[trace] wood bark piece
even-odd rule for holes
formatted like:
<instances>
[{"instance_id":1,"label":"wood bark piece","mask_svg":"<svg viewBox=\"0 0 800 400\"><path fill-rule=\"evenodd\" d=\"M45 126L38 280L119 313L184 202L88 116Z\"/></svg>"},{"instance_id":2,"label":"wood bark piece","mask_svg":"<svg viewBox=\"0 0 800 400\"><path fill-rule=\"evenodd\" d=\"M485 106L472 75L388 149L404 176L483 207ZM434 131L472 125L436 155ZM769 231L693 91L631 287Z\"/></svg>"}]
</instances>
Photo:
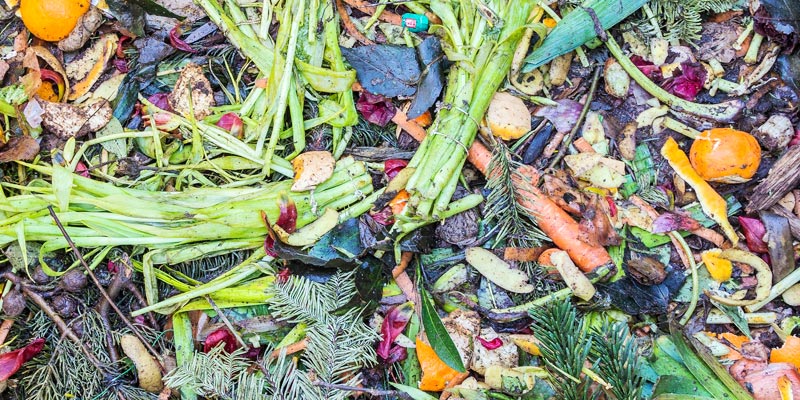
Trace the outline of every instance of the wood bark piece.
<instances>
[{"instance_id":1,"label":"wood bark piece","mask_svg":"<svg viewBox=\"0 0 800 400\"><path fill-rule=\"evenodd\" d=\"M774 165L767 176L755 189L746 208L747 214L766 209L777 203L788 192L796 187L800 181L800 146L792 146L786 151Z\"/></svg>"},{"instance_id":2,"label":"wood bark piece","mask_svg":"<svg viewBox=\"0 0 800 400\"><path fill-rule=\"evenodd\" d=\"M790 228L792 235L795 239L800 241L800 219L794 214L790 211L778 205L773 206L768 209L774 213L786 218L788 220Z\"/></svg>"}]
</instances>

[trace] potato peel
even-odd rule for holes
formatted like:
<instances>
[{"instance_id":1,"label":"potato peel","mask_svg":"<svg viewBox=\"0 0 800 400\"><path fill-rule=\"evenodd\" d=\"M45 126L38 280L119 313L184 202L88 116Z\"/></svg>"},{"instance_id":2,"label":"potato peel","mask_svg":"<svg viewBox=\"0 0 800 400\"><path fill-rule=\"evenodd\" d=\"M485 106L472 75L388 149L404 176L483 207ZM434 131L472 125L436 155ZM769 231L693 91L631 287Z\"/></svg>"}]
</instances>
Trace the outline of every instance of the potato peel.
<instances>
[{"instance_id":1,"label":"potato peel","mask_svg":"<svg viewBox=\"0 0 800 400\"><path fill-rule=\"evenodd\" d=\"M135 366L138 375L139 387L151 393L159 393L163 388L162 375L159 365L148 352L144 345L138 338L133 335L127 334L120 337L120 345L125 355L131 359Z\"/></svg>"},{"instance_id":2,"label":"potato peel","mask_svg":"<svg viewBox=\"0 0 800 400\"><path fill-rule=\"evenodd\" d=\"M755 292L755 298L750 300L739 299L712 293L709 291L705 292L710 298L722 304L733 306L745 306L757 303L767 298L770 293L772 281L772 273L768 264L759 257L749 252L737 249L729 249L721 251L718 257L736 262L740 262L752 266L756 271L757 284Z\"/></svg>"},{"instance_id":3,"label":"potato peel","mask_svg":"<svg viewBox=\"0 0 800 400\"><path fill-rule=\"evenodd\" d=\"M295 175L291 191L296 192L310 190L329 179L332 175L335 167L335 161L331 153L326 151L311 151L298 155L292 162Z\"/></svg>"},{"instance_id":4,"label":"potato peel","mask_svg":"<svg viewBox=\"0 0 800 400\"><path fill-rule=\"evenodd\" d=\"M516 269L512 269L510 265L489 251L485 249L477 247L473 247L466 250L466 258L467 262L481 273L485 277L493 283L502 288L510 292L517 293L529 293L533 291L534 287L528 281L528 276L522 271Z\"/></svg>"}]
</instances>

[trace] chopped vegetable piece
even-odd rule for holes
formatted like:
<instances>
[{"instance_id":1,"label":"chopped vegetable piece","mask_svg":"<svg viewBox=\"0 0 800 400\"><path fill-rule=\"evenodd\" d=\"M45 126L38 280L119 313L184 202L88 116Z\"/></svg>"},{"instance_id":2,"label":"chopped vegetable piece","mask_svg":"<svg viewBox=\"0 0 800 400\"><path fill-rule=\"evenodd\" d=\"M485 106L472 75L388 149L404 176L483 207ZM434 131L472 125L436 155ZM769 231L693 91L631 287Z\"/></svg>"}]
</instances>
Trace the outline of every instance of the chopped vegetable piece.
<instances>
[{"instance_id":1,"label":"chopped vegetable piece","mask_svg":"<svg viewBox=\"0 0 800 400\"><path fill-rule=\"evenodd\" d=\"M504 289L514 293L529 293L533 291L534 287L529 283L527 274L520 270L511 268L511 266L488 250L477 247L473 247L466 250L466 258L467 262L479 271L484 276L495 284Z\"/></svg>"},{"instance_id":2,"label":"chopped vegetable piece","mask_svg":"<svg viewBox=\"0 0 800 400\"><path fill-rule=\"evenodd\" d=\"M733 266L731 261L720 256L722 250L718 249L714 249L703 252L701 255L702 260L712 278L718 282L724 282L731 278Z\"/></svg>"},{"instance_id":3,"label":"chopped vegetable piece","mask_svg":"<svg viewBox=\"0 0 800 400\"><path fill-rule=\"evenodd\" d=\"M800 337L792 336L787 336L784 345L780 348L772 350L770 354L770 362L773 363L784 363L782 362L793 364L796 368L800 368Z\"/></svg>"},{"instance_id":4,"label":"chopped vegetable piece","mask_svg":"<svg viewBox=\"0 0 800 400\"><path fill-rule=\"evenodd\" d=\"M426 391L442 391L450 381L456 378L460 373L446 365L436 354L432 347L417 337L416 342L416 352L422 371L422 378L419 383L419 389Z\"/></svg>"},{"instance_id":5,"label":"chopped vegetable piece","mask_svg":"<svg viewBox=\"0 0 800 400\"><path fill-rule=\"evenodd\" d=\"M745 132L729 128L716 128L704 131L694 139L689 154L692 166L699 175L707 181L729 183L739 183L749 181L757 170L761 160L761 149L756 138Z\"/></svg>"},{"instance_id":6,"label":"chopped vegetable piece","mask_svg":"<svg viewBox=\"0 0 800 400\"><path fill-rule=\"evenodd\" d=\"M719 224L725 234L735 247L738 242L738 236L733 228L727 218L727 206L725 201L692 167L686 154L679 148L677 142L670 136L662 147L661 152L662 156L666 159L678 175L691 186L694 190L705 214L711 218Z\"/></svg>"}]
</instances>

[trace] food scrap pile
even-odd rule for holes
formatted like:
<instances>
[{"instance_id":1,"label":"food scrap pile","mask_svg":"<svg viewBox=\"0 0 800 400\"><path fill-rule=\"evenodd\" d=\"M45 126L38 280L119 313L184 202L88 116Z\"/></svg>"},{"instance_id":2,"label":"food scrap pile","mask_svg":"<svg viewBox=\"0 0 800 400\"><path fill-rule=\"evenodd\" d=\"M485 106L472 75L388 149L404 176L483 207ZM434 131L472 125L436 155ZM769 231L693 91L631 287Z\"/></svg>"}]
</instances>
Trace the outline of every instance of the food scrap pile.
<instances>
[{"instance_id":1,"label":"food scrap pile","mask_svg":"<svg viewBox=\"0 0 800 400\"><path fill-rule=\"evenodd\" d=\"M800 399L800 58L800 3L772 0L429 0L378 2L371 0L4 0L0 5L0 396L4 399L411 399L415 400L562 399Z\"/></svg>"}]
</instances>

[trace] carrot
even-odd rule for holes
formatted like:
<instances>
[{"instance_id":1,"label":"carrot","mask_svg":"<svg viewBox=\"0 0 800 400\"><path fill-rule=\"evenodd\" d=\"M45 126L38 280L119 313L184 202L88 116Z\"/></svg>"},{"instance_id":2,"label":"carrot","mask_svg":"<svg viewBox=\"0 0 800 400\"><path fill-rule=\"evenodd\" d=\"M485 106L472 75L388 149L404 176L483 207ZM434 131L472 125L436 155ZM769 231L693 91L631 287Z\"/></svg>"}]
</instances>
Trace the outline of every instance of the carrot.
<instances>
[{"instance_id":1,"label":"carrot","mask_svg":"<svg viewBox=\"0 0 800 400\"><path fill-rule=\"evenodd\" d=\"M368 15L373 15L376 11L376 7L370 4L363 0L344 0L345 3L358 10ZM378 18L383 21L395 25L401 25L402 21L401 17L395 13L387 10L384 10L379 16Z\"/></svg>"},{"instance_id":2,"label":"carrot","mask_svg":"<svg viewBox=\"0 0 800 400\"><path fill-rule=\"evenodd\" d=\"M412 252L402 252L400 262L392 271L392 277L396 278L405 271L413 257L414 253Z\"/></svg>"},{"instance_id":3,"label":"carrot","mask_svg":"<svg viewBox=\"0 0 800 400\"><path fill-rule=\"evenodd\" d=\"M14 319L5 319L0 326L0 343L5 343L5 341L14 323Z\"/></svg>"},{"instance_id":4,"label":"carrot","mask_svg":"<svg viewBox=\"0 0 800 400\"><path fill-rule=\"evenodd\" d=\"M515 247L508 247L504 249L504 254L503 258L507 261L536 261L542 252L546 250L546 247L535 247L531 248Z\"/></svg>"},{"instance_id":5,"label":"carrot","mask_svg":"<svg viewBox=\"0 0 800 400\"><path fill-rule=\"evenodd\" d=\"M561 249L565 250L580 269L585 272L590 272L603 265L611 262L610 256L604 247L596 243L590 243L581 229L579 224L551 199L534 186L534 182L538 179L538 172L532 167L523 164L518 170L524 178L514 175L513 180L518 192L518 201L535 219L540 229Z\"/></svg>"},{"instance_id":6,"label":"carrot","mask_svg":"<svg viewBox=\"0 0 800 400\"><path fill-rule=\"evenodd\" d=\"M344 5L341 0L336 0L337 9L345 29L351 36L363 44L368 45L376 44L375 43L362 34L354 24L347 13L345 9Z\"/></svg>"},{"instance_id":7,"label":"carrot","mask_svg":"<svg viewBox=\"0 0 800 400\"><path fill-rule=\"evenodd\" d=\"M556 248L552 248L545 251L539 256L538 261L539 264L545 266L554 266L554 264L551 259L551 256L555 253L561 251L561 250Z\"/></svg>"},{"instance_id":8,"label":"carrot","mask_svg":"<svg viewBox=\"0 0 800 400\"><path fill-rule=\"evenodd\" d=\"M439 400L446 400L451 397L452 393L447 389L451 389L460 384L470 376L469 372L464 372L449 381L446 385L439 398Z\"/></svg>"},{"instance_id":9,"label":"carrot","mask_svg":"<svg viewBox=\"0 0 800 400\"><path fill-rule=\"evenodd\" d=\"M534 185L539 179L539 173L535 168L524 165L518 169L519 175L514 177L514 183L518 191L520 204L527 209L536 220L541 230L560 248L566 251L578 267L585 272L589 272L611 261L609 254L600 244L589 242L585 234L581 230L579 224ZM492 157L492 152L476 140L470 147L467 159L482 173L486 176ZM408 133L416 140L421 142L426 136L426 130L406 117L405 113L397 111L392 121ZM354 84L352 89L357 91L362 90L360 85Z\"/></svg>"},{"instance_id":10,"label":"carrot","mask_svg":"<svg viewBox=\"0 0 800 400\"><path fill-rule=\"evenodd\" d=\"M591 146L588 141L587 142L583 137L576 139L573 141L573 145L579 152L584 153L596 153L595 149Z\"/></svg>"},{"instance_id":11,"label":"carrot","mask_svg":"<svg viewBox=\"0 0 800 400\"><path fill-rule=\"evenodd\" d=\"M727 206L725 201L693 168L686 154L679 148L677 143L673 138L669 137L661 149L661 154L668 162L679 176L691 186L694 190L705 214L719 224L725 234L734 246L738 243L738 237L735 231L727 219Z\"/></svg>"},{"instance_id":12,"label":"carrot","mask_svg":"<svg viewBox=\"0 0 800 400\"><path fill-rule=\"evenodd\" d=\"M271 358L276 358L280 356L281 352L285 349L286 355L293 354L299 352L303 350L307 347L307 338L283 347L274 350L270 355Z\"/></svg>"}]
</instances>

